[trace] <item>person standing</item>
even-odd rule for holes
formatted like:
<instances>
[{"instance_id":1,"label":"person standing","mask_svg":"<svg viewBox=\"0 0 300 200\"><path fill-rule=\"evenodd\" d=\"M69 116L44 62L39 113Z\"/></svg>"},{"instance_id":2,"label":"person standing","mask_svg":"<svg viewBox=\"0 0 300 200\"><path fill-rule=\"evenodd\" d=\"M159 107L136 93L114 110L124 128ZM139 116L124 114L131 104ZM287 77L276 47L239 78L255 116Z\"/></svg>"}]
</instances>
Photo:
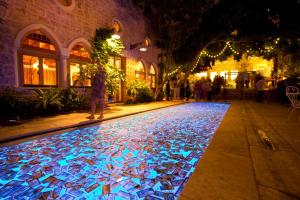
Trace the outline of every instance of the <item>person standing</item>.
<instances>
[{"instance_id":1,"label":"person standing","mask_svg":"<svg viewBox=\"0 0 300 200\"><path fill-rule=\"evenodd\" d=\"M91 115L87 118L89 119L93 119L95 118L96 104L99 103L100 103L100 111L98 119L103 119L104 115L103 115L105 104L105 84L106 76L104 68L102 65L99 65L97 66L98 70L95 76L93 77L92 82L91 104Z\"/></svg>"}]
</instances>

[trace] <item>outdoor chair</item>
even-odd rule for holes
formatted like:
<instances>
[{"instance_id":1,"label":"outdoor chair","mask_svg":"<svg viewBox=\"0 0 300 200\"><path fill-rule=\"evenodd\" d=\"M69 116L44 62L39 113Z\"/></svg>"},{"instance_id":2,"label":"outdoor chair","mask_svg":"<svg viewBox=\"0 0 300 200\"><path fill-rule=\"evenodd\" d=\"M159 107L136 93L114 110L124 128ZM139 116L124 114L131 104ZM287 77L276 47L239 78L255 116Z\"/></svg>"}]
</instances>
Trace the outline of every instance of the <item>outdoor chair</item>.
<instances>
[{"instance_id":1,"label":"outdoor chair","mask_svg":"<svg viewBox=\"0 0 300 200\"><path fill-rule=\"evenodd\" d=\"M288 119L290 119L290 117L294 111L294 110L299 109L300 109L300 89L294 86L288 86L286 89L286 95L290 101L291 103L290 113ZM299 121L300 119L300 115L298 120Z\"/></svg>"}]
</instances>

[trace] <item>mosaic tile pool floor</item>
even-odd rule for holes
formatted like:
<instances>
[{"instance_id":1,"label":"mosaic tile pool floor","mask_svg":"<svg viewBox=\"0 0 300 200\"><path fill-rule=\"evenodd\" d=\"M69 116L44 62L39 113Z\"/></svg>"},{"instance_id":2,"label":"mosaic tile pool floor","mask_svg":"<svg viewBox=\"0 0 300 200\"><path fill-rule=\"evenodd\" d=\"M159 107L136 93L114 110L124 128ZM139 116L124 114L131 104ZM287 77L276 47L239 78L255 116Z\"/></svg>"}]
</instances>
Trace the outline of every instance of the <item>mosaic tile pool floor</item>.
<instances>
[{"instance_id":1,"label":"mosaic tile pool floor","mask_svg":"<svg viewBox=\"0 0 300 200\"><path fill-rule=\"evenodd\" d=\"M39 139L15 145L0 148L0 199L177 199L185 183L193 171L199 159L204 152L229 106L228 104L201 103L191 103L140 114L105 122L101 124Z\"/></svg>"}]
</instances>

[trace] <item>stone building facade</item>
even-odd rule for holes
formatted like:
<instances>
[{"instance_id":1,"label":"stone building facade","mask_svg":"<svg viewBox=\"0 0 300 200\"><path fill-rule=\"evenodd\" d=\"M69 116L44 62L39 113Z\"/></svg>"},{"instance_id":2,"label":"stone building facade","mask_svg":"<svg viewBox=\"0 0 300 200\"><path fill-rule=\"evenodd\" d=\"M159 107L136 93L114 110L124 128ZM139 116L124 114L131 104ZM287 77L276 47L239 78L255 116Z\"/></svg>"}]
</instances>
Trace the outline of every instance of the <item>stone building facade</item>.
<instances>
[{"instance_id":1,"label":"stone building facade","mask_svg":"<svg viewBox=\"0 0 300 200\"><path fill-rule=\"evenodd\" d=\"M73 74L77 72L74 67L79 64L85 64L90 57L91 50L91 46L90 42L97 28L112 28L117 24L120 36L125 48L120 58L112 58L111 62L118 65L126 71L126 77L130 78L143 78L152 88L157 86L157 76L159 72L157 60L159 49L152 45L147 48L147 51L140 51L139 47L143 46L147 37L147 42L151 41L150 34L146 21L141 12L136 9L129 0L8 0L4 0L7 4L6 8L1 7L2 15L1 13L2 22L0 26L0 86L14 86L20 89L24 89L36 87L47 87L51 86L66 87L74 85Z\"/></svg>"}]
</instances>

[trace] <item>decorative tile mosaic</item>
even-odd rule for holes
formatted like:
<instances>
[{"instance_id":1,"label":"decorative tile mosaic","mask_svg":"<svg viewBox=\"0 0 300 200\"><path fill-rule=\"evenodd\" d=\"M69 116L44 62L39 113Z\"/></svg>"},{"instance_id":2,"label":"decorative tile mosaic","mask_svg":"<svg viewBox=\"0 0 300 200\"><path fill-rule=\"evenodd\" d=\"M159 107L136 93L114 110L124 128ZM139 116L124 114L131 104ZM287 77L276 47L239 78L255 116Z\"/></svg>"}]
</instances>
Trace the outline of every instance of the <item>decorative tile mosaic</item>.
<instances>
[{"instance_id":1,"label":"decorative tile mosaic","mask_svg":"<svg viewBox=\"0 0 300 200\"><path fill-rule=\"evenodd\" d=\"M229 106L228 104L201 103L192 103L153 111L111 121L106 121L100 124L15 145L0 148L0 199L133 199L166 199L170 200L177 199L185 184L205 150Z\"/></svg>"}]
</instances>

